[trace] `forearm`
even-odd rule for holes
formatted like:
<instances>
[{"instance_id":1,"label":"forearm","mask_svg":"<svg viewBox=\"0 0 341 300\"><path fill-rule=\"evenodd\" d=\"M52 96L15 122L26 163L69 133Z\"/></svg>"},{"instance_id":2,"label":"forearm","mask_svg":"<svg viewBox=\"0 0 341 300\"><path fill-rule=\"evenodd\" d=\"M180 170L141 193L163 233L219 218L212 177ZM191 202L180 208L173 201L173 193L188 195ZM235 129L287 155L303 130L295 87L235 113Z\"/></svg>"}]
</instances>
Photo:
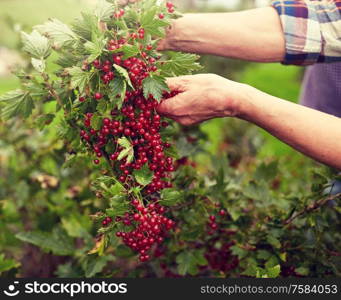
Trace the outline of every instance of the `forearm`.
<instances>
[{"instance_id":1,"label":"forearm","mask_svg":"<svg viewBox=\"0 0 341 300\"><path fill-rule=\"evenodd\" d=\"M273 62L282 61L285 53L285 42L279 17L276 11L271 7L249 10L240 12L226 13L186 14L181 18L175 20L166 38L161 44L160 48L163 50L173 50L203 54L210 54L261 62Z\"/></svg>"},{"instance_id":2,"label":"forearm","mask_svg":"<svg viewBox=\"0 0 341 300\"><path fill-rule=\"evenodd\" d=\"M248 91L247 96L241 107L241 118L249 121L265 129L272 134L299 151L316 160L341 170L341 119L318 111L277 98L264 93L252 88L247 87Z\"/></svg>"}]
</instances>

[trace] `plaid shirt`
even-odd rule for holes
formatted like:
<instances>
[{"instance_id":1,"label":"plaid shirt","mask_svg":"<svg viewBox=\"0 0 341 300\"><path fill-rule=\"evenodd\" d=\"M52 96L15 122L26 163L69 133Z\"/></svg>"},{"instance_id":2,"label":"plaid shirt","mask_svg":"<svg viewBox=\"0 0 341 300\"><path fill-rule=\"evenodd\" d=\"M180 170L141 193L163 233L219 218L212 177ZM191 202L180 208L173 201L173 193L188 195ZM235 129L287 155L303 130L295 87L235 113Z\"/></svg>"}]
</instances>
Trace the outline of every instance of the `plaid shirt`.
<instances>
[{"instance_id":1,"label":"plaid shirt","mask_svg":"<svg viewBox=\"0 0 341 300\"><path fill-rule=\"evenodd\" d=\"M272 6L276 9L280 16L285 36L286 44L286 54L283 64L308 65L318 62L332 62L341 61L341 0L298 0L296 1L273 1Z\"/></svg>"}]
</instances>

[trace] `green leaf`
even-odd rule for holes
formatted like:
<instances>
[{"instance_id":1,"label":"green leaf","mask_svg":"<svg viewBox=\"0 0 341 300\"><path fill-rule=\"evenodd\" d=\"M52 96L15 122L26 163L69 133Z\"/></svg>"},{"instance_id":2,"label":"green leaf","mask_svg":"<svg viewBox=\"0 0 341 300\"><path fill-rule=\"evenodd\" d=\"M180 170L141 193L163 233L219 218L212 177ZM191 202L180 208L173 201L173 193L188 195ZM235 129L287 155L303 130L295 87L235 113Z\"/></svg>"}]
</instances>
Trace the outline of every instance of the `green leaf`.
<instances>
[{"instance_id":1,"label":"green leaf","mask_svg":"<svg viewBox=\"0 0 341 300\"><path fill-rule=\"evenodd\" d=\"M175 189L166 189L161 192L161 201L162 205L168 206L172 206L176 205L185 199L184 198L183 192L181 192Z\"/></svg>"},{"instance_id":2,"label":"green leaf","mask_svg":"<svg viewBox=\"0 0 341 300\"><path fill-rule=\"evenodd\" d=\"M83 92L85 88L88 84L90 79L90 74L89 72L85 72L79 67L75 66L71 68L68 68L67 70L71 77L71 88L75 89L78 88L81 93Z\"/></svg>"},{"instance_id":3,"label":"green leaf","mask_svg":"<svg viewBox=\"0 0 341 300\"><path fill-rule=\"evenodd\" d=\"M132 84L128 73L127 70L122 67L118 65L115 64L113 65L116 70L125 80L128 85L133 89L134 89L134 88Z\"/></svg>"},{"instance_id":4,"label":"green leaf","mask_svg":"<svg viewBox=\"0 0 341 300\"><path fill-rule=\"evenodd\" d=\"M142 15L140 23L141 23L141 27L145 28L147 26L153 23L155 17L158 9L157 7L152 7L151 9L145 10L144 14Z\"/></svg>"},{"instance_id":5,"label":"green leaf","mask_svg":"<svg viewBox=\"0 0 341 300\"><path fill-rule=\"evenodd\" d=\"M55 227L52 232L35 231L23 232L16 234L16 236L19 240L33 244L41 248L46 251L50 251L56 255L71 255L74 251L73 242L69 236L67 236L65 232L58 227Z\"/></svg>"},{"instance_id":6,"label":"green leaf","mask_svg":"<svg viewBox=\"0 0 341 300\"><path fill-rule=\"evenodd\" d=\"M278 277L281 271L280 265L276 265L276 266L269 268L266 269L266 273L268 278L274 278Z\"/></svg>"},{"instance_id":7,"label":"green leaf","mask_svg":"<svg viewBox=\"0 0 341 300\"><path fill-rule=\"evenodd\" d=\"M94 15L89 13L85 13L83 12L81 13L82 17L77 19L73 22L71 26L73 31L78 35L86 40L91 40L94 35L99 36L100 32L98 24L98 18Z\"/></svg>"},{"instance_id":8,"label":"green leaf","mask_svg":"<svg viewBox=\"0 0 341 300\"><path fill-rule=\"evenodd\" d=\"M38 130L43 130L44 127L50 124L54 120L55 116L54 114L47 114L37 117L37 119L35 121L35 125L40 129Z\"/></svg>"},{"instance_id":9,"label":"green leaf","mask_svg":"<svg viewBox=\"0 0 341 300\"><path fill-rule=\"evenodd\" d=\"M115 253L115 256L124 258L128 258L134 256L134 252L128 247L124 245L118 245L118 246L115 250L114 255Z\"/></svg>"},{"instance_id":10,"label":"green leaf","mask_svg":"<svg viewBox=\"0 0 341 300\"><path fill-rule=\"evenodd\" d=\"M85 48L87 52L87 54L91 54L90 55L87 59L88 63L91 63L101 55L106 44L107 40L100 37L96 37L98 38L94 38L94 41L87 41L84 45Z\"/></svg>"},{"instance_id":11,"label":"green leaf","mask_svg":"<svg viewBox=\"0 0 341 300\"><path fill-rule=\"evenodd\" d=\"M281 247L281 243L280 242L277 238L272 235L268 235L267 238L267 242L271 245L276 248L280 248Z\"/></svg>"},{"instance_id":12,"label":"green leaf","mask_svg":"<svg viewBox=\"0 0 341 300\"><path fill-rule=\"evenodd\" d=\"M96 113L95 113L91 119L91 127L95 129L95 130L99 130L101 128L102 124L102 117Z\"/></svg>"},{"instance_id":13,"label":"green leaf","mask_svg":"<svg viewBox=\"0 0 341 300\"><path fill-rule=\"evenodd\" d=\"M254 179L255 178L258 180L262 180L267 181L271 180L275 178L278 172L278 162L276 161L274 161L268 164L262 163L257 169L254 175Z\"/></svg>"},{"instance_id":14,"label":"green leaf","mask_svg":"<svg viewBox=\"0 0 341 300\"><path fill-rule=\"evenodd\" d=\"M58 65L64 68L68 68L72 67L78 63L81 59L81 57L76 56L72 53L68 52L63 52L65 53L60 53L58 59L54 62Z\"/></svg>"},{"instance_id":15,"label":"green leaf","mask_svg":"<svg viewBox=\"0 0 341 300\"><path fill-rule=\"evenodd\" d=\"M249 254L248 251L247 251L243 249L237 245L235 245L230 248L232 250L232 254L236 256L238 256L239 259L241 259L245 257Z\"/></svg>"},{"instance_id":16,"label":"green leaf","mask_svg":"<svg viewBox=\"0 0 341 300\"><path fill-rule=\"evenodd\" d=\"M21 35L23 43L23 50L32 56L37 59L44 59L48 57L51 53L51 47L48 39L39 33L39 32L35 30L30 34L28 34L24 32L21 33Z\"/></svg>"},{"instance_id":17,"label":"green leaf","mask_svg":"<svg viewBox=\"0 0 341 300\"><path fill-rule=\"evenodd\" d=\"M111 88L110 99L112 103L117 103L117 105L119 109L122 107L126 92L127 86L126 81L121 77L117 77L109 84L110 90ZM117 99L117 97L118 96L121 98Z\"/></svg>"},{"instance_id":18,"label":"green leaf","mask_svg":"<svg viewBox=\"0 0 341 300\"><path fill-rule=\"evenodd\" d=\"M15 261L16 260L10 259L6 259L4 255L5 254L0 254L0 274L1 274L14 268L16 268L20 266L20 263Z\"/></svg>"},{"instance_id":19,"label":"green leaf","mask_svg":"<svg viewBox=\"0 0 341 300\"><path fill-rule=\"evenodd\" d=\"M34 68L37 72L42 73L44 72L46 67L45 61L46 60L42 59L31 58L31 63Z\"/></svg>"},{"instance_id":20,"label":"green leaf","mask_svg":"<svg viewBox=\"0 0 341 300\"><path fill-rule=\"evenodd\" d=\"M198 63L199 56L192 54L177 52L167 52L168 60L163 62L160 61L159 68L164 75L169 77L174 76L179 76L185 74L190 74L203 68Z\"/></svg>"},{"instance_id":21,"label":"green leaf","mask_svg":"<svg viewBox=\"0 0 341 300\"><path fill-rule=\"evenodd\" d=\"M57 19L51 19L42 25L35 26L35 28L45 35L50 38L54 41L56 45L60 46L60 47L66 44L70 44L78 40L78 37L68 26Z\"/></svg>"},{"instance_id":22,"label":"green leaf","mask_svg":"<svg viewBox=\"0 0 341 300\"><path fill-rule=\"evenodd\" d=\"M94 12L98 19L102 21L110 21L111 17L115 11L115 7L110 3L104 0L99 0L97 4Z\"/></svg>"},{"instance_id":23,"label":"green leaf","mask_svg":"<svg viewBox=\"0 0 341 300\"><path fill-rule=\"evenodd\" d=\"M121 160L126 157L128 163L132 162L132 161L134 157L134 150L132 145L129 140L125 137L118 139L118 144L124 148L124 150L122 150L118 157L118 160Z\"/></svg>"},{"instance_id":24,"label":"green leaf","mask_svg":"<svg viewBox=\"0 0 341 300\"><path fill-rule=\"evenodd\" d=\"M128 211L129 207L129 202L127 202L128 198L127 199L127 195L120 193L122 194L118 194L110 198L110 206L111 208L106 210L106 213L110 216L112 217L121 216L126 212Z\"/></svg>"},{"instance_id":25,"label":"green leaf","mask_svg":"<svg viewBox=\"0 0 341 300\"><path fill-rule=\"evenodd\" d=\"M169 21L156 18L156 16L158 9L157 5L153 5L148 9L145 8L145 13L142 15L141 20L141 25L145 30L146 33L155 36L159 37L163 37L165 34L165 28L170 25Z\"/></svg>"},{"instance_id":26,"label":"green leaf","mask_svg":"<svg viewBox=\"0 0 341 300\"><path fill-rule=\"evenodd\" d=\"M31 97L29 93L21 90L15 90L7 93L1 96L0 97L0 102L5 102L5 107L1 111L1 117L6 120L16 116L22 116L26 118L30 116L34 107L33 99Z\"/></svg>"},{"instance_id":27,"label":"green leaf","mask_svg":"<svg viewBox=\"0 0 341 300\"><path fill-rule=\"evenodd\" d=\"M114 257L110 255L104 256L97 256L91 255L93 256L88 257L83 266L84 271L85 273L85 277L88 278L93 277L97 274L100 273L107 264L110 261L114 260Z\"/></svg>"},{"instance_id":28,"label":"green leaf","mask_svg":"<svg viewBox=\"0 0 341 300\"><path fill-rule=\"evenodd\" d=\"M99 101L99 102L96 107L97 111L102 114L105 114L108 108L108 103L105 101Z\"/></svg>"},{"instance_id":29,"label":"green leaf","mask_svg":"<svg viewBox=\"0 0 341 300\"><path fill-rule=\"evenodd\" d=\"M129 58L138 55L140 51L137 45L131 45L127 44L129 45L125 45L119 50L123 52L123 59L125 60Z\"/></svg>"},{"instance_id":30,"label":"green leaf","mask_svg":"<svg viewBox=\"0 0 341 300\"><path fill-rule=\"evenodd\" d=\"M90 220L87 216L78 214L73 214L67 217L62 217L61 222L63 227L68 234L69 236L77 238L88 238L91 236L89 232L92 224Z\"/></svg>"},{"instance_id":31,"label":"green leaf","mask_svg":"<svg viewBox=\"0 0 341 300\"><path fill-rule=\"evenodd\" d=\"M207 264L207 260L205 258L203 254L203 251L199 250L196 250L192 251L186 251L182 252L176 257L176 261L178 265L177 269L180 275L184 275L188 274L193 275L197 275L198 271L198 266Z\"/></svg>"},{"instance_id":32,"label":"green leaf","mask_svg":"<svg viewBox=\"0 0 341 300\"><path fill-rule=\"evenodd\" d=\"M158 101L162 100L162 95L164 91L169 91L169 89L166 83L165 78L162 77L157 75L153 75L148 77L143 80L143 90L144 96L147 100L149 97L149 95L151 95Z\"/></svg>"},{"instance_id":33,"label":"green leaf","mask_svg":"<svg viewBox=\"0 0 341 300\"><path fill-rule=\"evenodd\" d=\"M302 267L299 267L295 269L295 273L296 273L303 276L308 276L310 271L307 267L306 267L300 266Z\"/></svg>"},{"instance_id":34,"label":"green leaf","mask_svg":"<svg viewBox=\"0 0 341 300\"><path fill-rule=\"evenodd\" d=\"M149 169L147 164L145 164L141 169L137 170L134 171L133 174L136 180L140 185L145 186L151 183L153 178L153 174Z\"/></svg>"}]
</instances>

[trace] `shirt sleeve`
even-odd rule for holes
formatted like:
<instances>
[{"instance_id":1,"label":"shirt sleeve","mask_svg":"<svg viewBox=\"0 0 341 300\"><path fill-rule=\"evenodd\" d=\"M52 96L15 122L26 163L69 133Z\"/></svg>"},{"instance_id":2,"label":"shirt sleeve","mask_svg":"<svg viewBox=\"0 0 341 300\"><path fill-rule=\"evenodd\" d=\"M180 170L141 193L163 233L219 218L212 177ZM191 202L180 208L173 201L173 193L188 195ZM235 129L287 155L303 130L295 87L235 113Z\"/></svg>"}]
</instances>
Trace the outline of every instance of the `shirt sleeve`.
<instances>
[{"instance_id":1,"label":"shirt sleeve","mask_svg":"<svg viewBox=\"0 0 341 300\"><path fill-rule=\"evenodd\" d=\"M277 11L280 17L285 37L286 45L286 53L283 64L304 65L309 65L321 62L334 62L341 61L341 0L324 0L320 1L316 0L299 0L295 1L273 1L272 5Z\"/></svg>"}]
</instances>

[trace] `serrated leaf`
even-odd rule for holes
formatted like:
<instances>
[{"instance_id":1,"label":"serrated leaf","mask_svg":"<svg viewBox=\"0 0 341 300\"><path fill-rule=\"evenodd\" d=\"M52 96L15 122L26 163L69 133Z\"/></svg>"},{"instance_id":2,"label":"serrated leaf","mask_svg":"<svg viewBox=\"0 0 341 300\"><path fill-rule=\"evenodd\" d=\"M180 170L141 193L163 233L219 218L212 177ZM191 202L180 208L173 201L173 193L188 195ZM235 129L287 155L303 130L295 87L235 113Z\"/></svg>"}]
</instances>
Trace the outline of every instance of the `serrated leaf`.
<instances>
[{"instance_id":1,"label":"serrated leaf","mask_svg":"<svg viewBox=\"0 0 341 300\"><path fill-rule=\"evenodd\" d=\"M280 265L276 265L276 266L269 268L266 269L266 274L268 278L274 278L278 277L281 271Z\"/></svg>"},{"instance_id":2,"label":"serrated leaf","mask_svg":"<svg viewBox=\"0 0 341 300\"><path fill-rule=\"evenodd\" d=\"M63 227L69 236L77 238L88 238L91 236L89 232L91 228L91 222L87 215L73 214L67 217L62 217L61 220L62 227Z\"/></svg>"},{"instance_id":3,"label":"serrated leaf","mask_svg":"<svg viewBox=\"0 0 341 300\"><path fill-rule=\"evenodd\" d=\"M126 83L122 77L115 77L115 79L109 84L110 90L111 88L110 99L112 103L117 103L118 108L121 109L122 105L123 105L123 101L125 97L127 87ZM118 100L117 96L121 97Z\"/></svg>"},{"instance_id":4,"label":"serrated leaf","mask_svg":"<svg viewBox=\"0 0 341 300\"><path fill-rule=\"evenodd\" d=\"M23 232L16 234L16 236L19 240L33 244L41 248L46 251L50 251L56 255L70 255L74 252L74 248L72 245L72 241L69 236L67 236L65 232L58 227L55 227L52 232L35 231Z\"/></svg>"},{"instance_id":5,"label":"serrated leaf","mask_svg":"<svg viewBox=\"0 0 341 300\"><path fill-rule=\"evenodd\" d=\"M123 59L125 60L129 58L138 55L140 51L137 45L131 45L127 44L129 45L123 45L125 46L121 47L120 52L122 51L123 53Z\"/></svg>"},{"instance_id":6,"label":"serrated leaf","mask_svg":"<svg viewBox=\"0 0 341 300\"><path fill-rule=\"evenodd\" d=\"M85 261L83 268L85 273L85 277L88 278L93 277L97 274L102 271L105 266L106 266L108 262L113 260L114 258L113 256L109 255L105 256L92 256L88 258L89 259Z\"/></svg>"},{"instance_id":7,"label":"serrated leaf","mask_svg":"<svg viewBox=\"0 0 341 300\"><path fill-rule=\"evenodd\" d=\"M90 74L89 72L85 72L79 67L75 66L71 68L68 68L67 70L71 77L71 88L75 89L78 88L81 93L83 92L86 86L89 82L90 78Z\"/></svg>"},{"instance_id":8,"label":"serrated leaf","mask_svg":"<svg viewBox=\"0 0 341 300\"><path fill-rule=\"evenodd\" d=\"M99 130L101 128L102 124L102 117L100 115L96 114L95 113L91 119L91 127L95 129L95 130Z\"/></svg>"},{"instance_id":9,"label":"serrated leaf","mask_svg":"<svg viewBox=\"0 0 341 300\"><path fill-rule=\"evenodd\" d=\"M141 169L137 170L136 169L133 173L136 180L140 185L145 186L151 183L153 178L153 173L149 170L148 165L145 164Z\"/></svg>"},{"instance_id":10,"label":"serrated leaf","mask_svg":"<svg viewBox=\"0 0 341 300\"><path fill-rule=\"evenodd\" d=\"M72 25L71 25L74 32L86 40L91 40L93 35L99 35L100 33L98 23L98 19L95 15L88 13L81 13L82 17L75 20Z\"/></svg>"},{"instance_id":11,"label":"serrated leaf","mask_svg":"<svg viewBox=\"0 0 341 300\"><path fill-rule=\"evenodd\" d=\"M63 52L65 53L61 53L55 63L64 68L67 68L72 67L78 63L82 58L74 55L73 53L67 52Z\"/></svg>"},{"instance_id":12,"label":"serrated leaf","mask_svg":"<svg viewBox=\"0 0 341 300\"><path fill-rule=\"evenodd\" d=\"M276 248L280 248L281 247L281 243L280 242L277 238L272 235L268 235L267 238L267 242L271 245Z\"/></svg>"},{"instance_id":13,"label":"serrated leaf","mask_svg":"<svg viewBox=\"0 0 341 300\"><path fill-rule=\"evenodd\" d=\"M24 32L21 33L21 35L23 43L23 50L32 56L37 59L43 59L48 57L51 53L51 48L49 40L38 32L39 31L34 30L31 34L28 34Z\"/></svg>"},{"instance_id":14,"label":"serrated leaf","mask_svg":"<svg viewBox=\"0 0 341 300\"><path fill-rule=\"evenodd\" d=\"M197 61L200 56L192 54L177 52L167 52L168 59L162 63L160 60L159 68L164 75L169 77L174 76L179 76L185 74L190 74L203 68L200 65Z\"/></svg>"},{"instance_id":15,"label":"serrated leaf","mask_svg":"<svg viewBox=\"0 0 341 300\"><path fill-rule=\"evenodd\" d=\"M116 70L120 75L121 76L125 79L126 82L133 90L134 88L132 84L128 73L127 70L122 67L118 65L115 64L113 65Z\"/></svg>"},{"instance_id":16,"label":"serrated leaf","mask_svg":"<svg viewBox=\"0 0 341 300\"><path fill-rule=\"evenodd\" d=\"M31 58L31 63L34 68L37 72L42 73L44 72L46 67L45 61L46 60L42 59Z\"/></svg>"},{"instance_id":17,"label":"serrated leaf","mask_svg":"<svg viewBox=\"0 0 341 300\"><path fill-rule=\"evenodd\" d=\"M105 46L107 41L106 39L102 39L99 37L95 38L94 37L94 41L87 41L84 45L85 48L87 52L87 54L91 54L90 55L87 59L88 63L91 63L101 55Z\"/></svg>"},{"instance_id":18,"label":"serrated leaf","mask_svg":"<svg viewBox=\"0 0 341 300\"><path fill-rule=\"evenodd\" d=\"M1 110L1 117L6 120L16 116L21 116L25 118L30 116L34 107L33 101L29 93L21 90L15 90L7 93L1 96L0 97L0 102L4 102L5 106Z\"/></svg>"},{"instance_id":19,"label":"serrated leaf","mask_svg":"<svg viewBox=\"0 0 341 300\"><path fill-rule=\"evenodd\" d=\"M195 250L193 251L186 251L182 252L176 257L176 261L178 265L177 269L180 275L184 275L188 274L193 275L197 275L198 271L198 266L207 264L207 261L203 255L203 252L199 250Z\"/></svg>"},{"instance_id":20,"label":"serrated leaf","mask_svg":"<svg viewBox=\"0 0 341 300\"><path fill-rule=\"evenodd\" d=\"M11 269L16 268L20 266L20 263L15 261L16 260L10 259L6 259L4 255L5 254L0 254L0 274L2 274L4 272L11 270Z\"/></svg>"},{"instance_id":21,"label":"serrated leaf","mask_svg":"<svg viewBox=\"0 0 341 300\"><path fill-rule=\"evenodd\" d=\"M68 26L57 19L51 19L42 25L35 26L35 28L45 35L50 38L54 41L56 45L60 46L60 47L67 43L69 43L73 42L78 39L78 37Z\"/></svg>"},{"instance_id":22,"label":"serrated leaf","mask_svg":"<svg viewBox=\"0 0 341 300\"><path fill-rule=\"evenodd\" d=\"M161 192L161 201L162 205L169 206L173 206L177 204L182 201L183 201L184 197L183 193L175 189L166 189Z\"/></svg>"},{"instance_id":23,"label":"serrated leaf","mask_svg":"<svg viewBox=\"0 0 341 300\"><path fill-rule=\"evenodd\" d=\"M118 139L118 144L124 148L121 152L118 157L118 160L123 160L121 159L126 158L128 163L132 162L134 155L134 151L133 147L130 142L126 137L125 137Z\"/></svg>"},{"instance_id":24,"label":"serrated leaf","mask_svg":"<svg viewBox=\"0 0 341 300\"><path fill-rule=\"evenodd\" d=\"M171 23L165 20L155 19L153 22L147 25L145 25L144 30L145 28L145 32L153 36L160 37L165 37L166 29L170 24Z\"/></svg>"},{"instance_id":25,"label":"serrated leaf","mask_svg":"<svg viewBox=\"0 0 341 300\"><path fill-rule=\"evenodd\" d=\"M97 4L94 12L98 19L102 21L109 21L115 10L115 7L110 3L104 0L99 0Z\"/></svg>"},{"instance_id":26,"label":"serrated leaf","mask_svg":"<svg viewBox=\"0 0 341 300\"><path fill-rule=\"evenodd\" d=\"M152 95L159 102L162 98L163 92L168 91L169 91L169 89L166 83L165 78L157 75L153 75L148 77L143 80L143 90L144 96L147 100L149 97L149 95Z\"/></svg>"}]
</instances>

